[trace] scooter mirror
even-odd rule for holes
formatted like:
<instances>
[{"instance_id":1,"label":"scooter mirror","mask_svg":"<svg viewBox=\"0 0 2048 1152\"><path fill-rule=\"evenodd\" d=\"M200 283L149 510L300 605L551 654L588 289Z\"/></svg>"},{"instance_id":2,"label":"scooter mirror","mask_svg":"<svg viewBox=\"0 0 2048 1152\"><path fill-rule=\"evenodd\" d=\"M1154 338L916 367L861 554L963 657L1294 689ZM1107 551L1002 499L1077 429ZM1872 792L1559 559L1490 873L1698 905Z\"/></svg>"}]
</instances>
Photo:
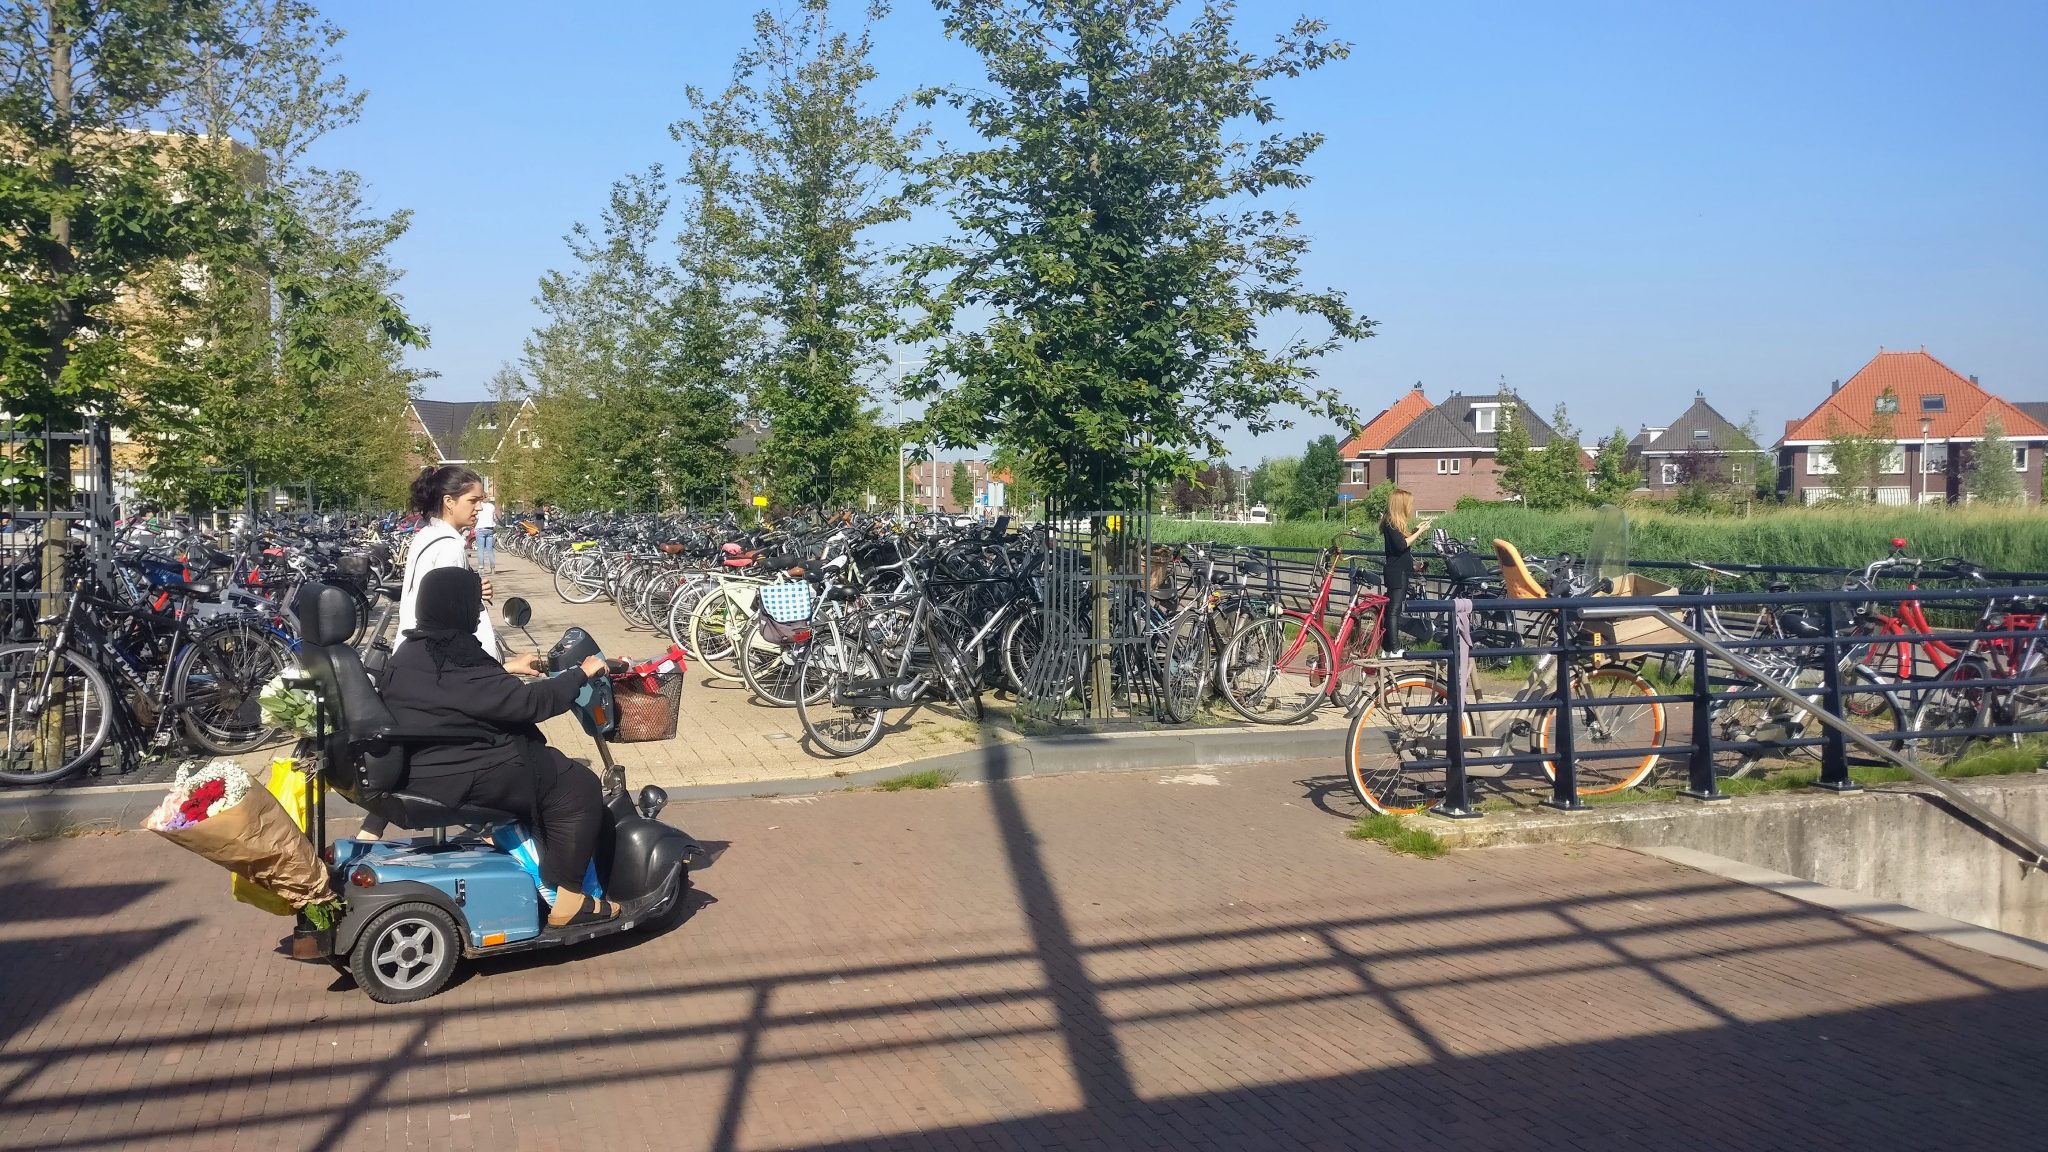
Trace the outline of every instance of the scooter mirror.
<instances>
[{"instance_id":1,"label":"scooter mirror","mask_svg":"<svg viewBox=\"0 0 2048 1152\"><path fill-rule=\"evenodd\" d=\"M643 787L639 793L636 807L643 818L653 821L669 800L666 791L658 786L649 784Z\"/></svg>"},{"instance_id":2,"label":"scooter mirror","mask_svg":"<svg viewBox=\"0 0 2048 1152\"><path fill-rule=\"evenodd\" d=\"M502 606L501 613L506 623L515 627L524 628L532 619L532 609L530 603L522 597L513 596L508 598Z\"/></svg>"}]
</instances>

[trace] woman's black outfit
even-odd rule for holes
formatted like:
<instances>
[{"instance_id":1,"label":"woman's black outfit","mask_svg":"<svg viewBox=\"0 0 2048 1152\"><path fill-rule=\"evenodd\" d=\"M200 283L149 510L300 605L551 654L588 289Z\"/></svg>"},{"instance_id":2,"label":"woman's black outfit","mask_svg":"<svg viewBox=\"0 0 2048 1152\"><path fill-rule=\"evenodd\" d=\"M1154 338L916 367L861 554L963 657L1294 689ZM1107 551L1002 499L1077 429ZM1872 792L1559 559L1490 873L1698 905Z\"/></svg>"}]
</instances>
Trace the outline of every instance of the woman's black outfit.
<instances>
[{"instance_id":1,"label":"woman's black outfit","mask_svg":"<svg viewBox=\"0 0 2048 1152\"><path fill-rule=\"evenodd\" d=\"M1385 557L1384 582L1388 603L1385 613L1385 630L1381 649L1388 651L1404 650L1407 642L1404 629L1404 609L1413 567L1411 546L1405 534L1384 518L1381 524Z\"/></svg>"},{"instance_id":2,"label":"woman's black outfit","mask_svg":"<svg viewBox=\"0 0 2048 1152\"><path fill-rule=\"evenodd\" d=\"M598 778L547 745L536 724L570 709L586 679L580 670L535 681L514 676L484 651L474 632L482 598L479 577L464 567L431 570L420 583L417 627L391 657L382 695L397 724L403 728L447 733L464 741L420 749L410 757L407 791L450 807L473 805L515 813L533 823L540 846L540 879L552 887L578 892L598 844L605 809Z\"/></svg>"}]
</instances>

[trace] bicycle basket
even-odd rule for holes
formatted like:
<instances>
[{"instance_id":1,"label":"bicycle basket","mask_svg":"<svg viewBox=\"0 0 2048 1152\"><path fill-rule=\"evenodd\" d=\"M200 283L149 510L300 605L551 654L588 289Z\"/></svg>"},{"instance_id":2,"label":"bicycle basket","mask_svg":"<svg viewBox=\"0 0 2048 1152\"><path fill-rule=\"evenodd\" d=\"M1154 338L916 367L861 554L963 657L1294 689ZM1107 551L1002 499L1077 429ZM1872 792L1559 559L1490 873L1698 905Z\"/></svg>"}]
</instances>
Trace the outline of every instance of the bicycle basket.
<instances>
[{"instance_id":1,"label":"bicycle basket","mask_svg":"<svg viewBox=\"0 0 2048 1152\"><path fill-rule=\"evenodd\" d=\"M1483 558L1473 553L1458 553L1445 558L1446 570L1449 578L1456 582L1471 582L1484 579L1489 573L1489 566Z\"/></svg>"},{"instance_id":2,"label":"bicycle basket","mask_svg":"<svg viewBox=\"0 0 2048 1152\"><path fill-rule=\"evenodd\" d=\"M614 680L614 695L619 729L609 740L613 743L636 743L670 739L676 736L684 678L679 672L657 676L657 688L651 692L645 687L643 677L637 675Z\"/></svg>"},{"instance_id":3,"label":"bicycle basket","mask_svg":"<svg viewBox=\"0 0 2048 1152\"><path fill-rule=\"evenodd\" d=\"M760 590L761 605L772 620L781 623L799 623L809 619L813 609L813 590L808 581L797 580L763 586Z\"/></svg>"}]
</instances>

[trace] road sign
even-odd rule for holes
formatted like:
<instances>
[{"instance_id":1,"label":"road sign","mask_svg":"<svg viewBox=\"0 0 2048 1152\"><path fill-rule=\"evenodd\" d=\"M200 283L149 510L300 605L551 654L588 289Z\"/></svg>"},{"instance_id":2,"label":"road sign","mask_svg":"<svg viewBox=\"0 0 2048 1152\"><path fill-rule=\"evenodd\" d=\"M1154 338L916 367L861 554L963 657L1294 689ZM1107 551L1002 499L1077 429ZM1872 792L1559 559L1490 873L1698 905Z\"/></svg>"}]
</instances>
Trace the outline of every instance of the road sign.
<instances>
[{"instance_id":1,"label":"road sign","mask_svg":"<svg viewBox=\"0 0 2048 1152\"><path fill-rule=\"evenodd\" d=\"M1354 499L1354 494L1341 492L1337 495L1340 502L1348 502Z\"/></svg>"},{"instance_id":2,"label":"road sign","mask_svg":"<svg viewBox=\"0 0 2048 1152\"><path fill-rule=\"evenodd\" d=\"M752 501L753 505L758 508L766 508L770 502L765 495L755 495Z\"/></svg>"}]
</instances>

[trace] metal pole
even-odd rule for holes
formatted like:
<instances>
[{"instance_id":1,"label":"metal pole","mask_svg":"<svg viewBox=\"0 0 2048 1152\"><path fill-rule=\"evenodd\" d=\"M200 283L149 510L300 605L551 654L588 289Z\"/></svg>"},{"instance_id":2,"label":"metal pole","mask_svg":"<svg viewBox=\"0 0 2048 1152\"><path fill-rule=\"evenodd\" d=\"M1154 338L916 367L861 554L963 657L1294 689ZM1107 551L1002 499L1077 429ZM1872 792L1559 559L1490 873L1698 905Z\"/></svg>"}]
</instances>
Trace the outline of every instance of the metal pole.
<instances>
[{"instance_id":1,"label":"metal pole","mask_svg":"<svg viewBox=\"0 0 2048 1152\"><path fill-rule=\"evenodd\" d=\"M1554 773L1553 795L1543 804L1564 811L1580 810L1587 807L1578 795L1575 740L1573 727L1572 662L1570 658L1576 635L1574 612L1570 609L1560 609L1558 613L1556 669L1557 686L1553 700L1555 711L1552 727L1554 737L1551 750Z\"/></svg>"},{"instance_id":2,"label":"metal pole","mask_svg":"<svg viewBox=\"0 0 2048 1152\"><path fill-rule=\"evenodd\" d=\"M1707 651L1702 647L1695 652L1693 672L1692 725L1692 747L1689 766L1689 786L1679 794L1701 801L1722 801L1730 798L1719 791L1712 755L1712 690Z\"/></svg>"},{"instance_id":3,"label":"metal pole","mask_svg":"<svg viewBox=\"0 0 2048 1152\"><path fill-rule=\"evenodd\" d=\"M1830 716L1841 716L1844 712L1841 688L1841 656L1835 606L1831 603L1824 606L1827 622L1823 667L1824 679L1823 707ZM1861 788L1849 778L1845 741L1841 730L1829 726L1823 733L1822 756L1822 772L1816 786L1838 792L1852 792Z\"/></svg>"},{"instance_id":4,"label":"metal pole","mask_svg":"<svg viewBox=\"0 0 2048 1152\"><path fill-rule=\"evenodd\" d=\"M1464 636L1454 621L1449 630L1449 665L1445 676L1449 696L1446 737L1446 790L1442 801L1431 810L1433 814L1452 819L1475 819L1482 815L1473 808L1465 759L1465 664L1469 650Z\"/></svg>"}]
</instances>

